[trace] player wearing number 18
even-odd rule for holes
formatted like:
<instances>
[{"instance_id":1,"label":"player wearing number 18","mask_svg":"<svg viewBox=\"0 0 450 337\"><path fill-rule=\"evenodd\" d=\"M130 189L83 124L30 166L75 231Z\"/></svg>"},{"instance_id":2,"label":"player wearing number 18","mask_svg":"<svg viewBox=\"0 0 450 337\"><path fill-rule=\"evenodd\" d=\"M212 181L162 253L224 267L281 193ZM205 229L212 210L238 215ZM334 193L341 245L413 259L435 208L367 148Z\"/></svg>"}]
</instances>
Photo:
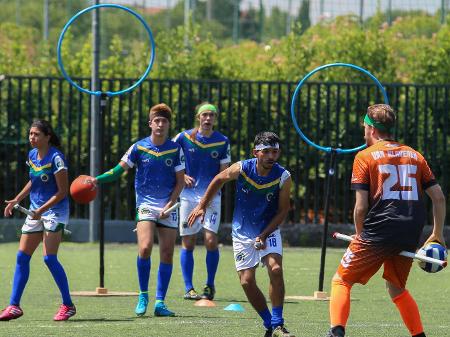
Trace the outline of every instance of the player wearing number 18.
<instances>
[{"instance_id":1,"label":"player wearing number 18","mask_svg":"<svg viewBox=\"0 0 450 337\"><path fill-rule=\"evenodd\" d=\"M331 328L326 337L343 337L350 310L350 291L354 283L366 284L369 280L383 265L384 269L383 275L390 297L398 309L405 325L413 337L425 337L417 304L405 287L413 260L397 254L402 250L413 251L417 248L426 218L423 191L431 198L433 205L433 231L426 242L438 242L444 246L443 228L445 215L445 199L443 193L426 161L422 155L410 147L393 140L392 131L397 117L391 107L385 104L378 104L369 107L364 120L364 137L368 147L357 154L354 161L351 188L356 191L356 201L354 211L354 219L356 235L346 252L332 280L330 307Z\"/></svg>"},{"instance_id":2,"label":"player wearing number 18","mask_svg":"<svg viewBox=\"0 0 450 337\"><path fill-rule=\"evenodd\" d=\"M217 193L225 183L236 180L236 193L232 224L232 233L235 264L242 287L249 301L260 316L266 329L265 336L280 337L293 337L284 326L283 309L285 288L284 284L282 262L282 244L280 231L278 227L283 221L287 214L290 206L290 194L291 180L290 173L277 163L280 154L279 139L274 132L261 132L255 138L253 154L256 158L240 161L219 173L213 178L199 204L193 209L188 218L188 225L192 226L199 217L202 223L207 213L207 209ZM267 267L270 283L269 292L272 305L272 314L268 309L265 297L256 284L256 269L260 262Z\"/></svg>"}]
</instances>

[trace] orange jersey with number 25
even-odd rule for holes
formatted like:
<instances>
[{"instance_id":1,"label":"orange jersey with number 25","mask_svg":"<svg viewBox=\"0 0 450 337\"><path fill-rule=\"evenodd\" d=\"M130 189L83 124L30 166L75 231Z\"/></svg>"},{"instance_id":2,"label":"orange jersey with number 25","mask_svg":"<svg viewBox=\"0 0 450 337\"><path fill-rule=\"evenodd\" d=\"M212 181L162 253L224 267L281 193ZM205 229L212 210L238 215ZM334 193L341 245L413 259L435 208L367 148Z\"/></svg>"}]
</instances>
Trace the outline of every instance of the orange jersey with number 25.
<instances>
[{"instance_id":1,"label":"orange jersey with number 25","mask_svg":"<svg viewBox=\"0 0 450 337\"><path fill-rule=\"evenodd\" d=\"M422 199L423 191L436 183L435 178L425 159L421 154L410 147L393 141L380 141L357 154L354 161L351 184L353 190L361 189L369 191L369 210L364 222L364 226L361 239L384 245L402 247L402 249L415 249L418 243L426 217L425 207Z\"/></svg>"}]
</instances>

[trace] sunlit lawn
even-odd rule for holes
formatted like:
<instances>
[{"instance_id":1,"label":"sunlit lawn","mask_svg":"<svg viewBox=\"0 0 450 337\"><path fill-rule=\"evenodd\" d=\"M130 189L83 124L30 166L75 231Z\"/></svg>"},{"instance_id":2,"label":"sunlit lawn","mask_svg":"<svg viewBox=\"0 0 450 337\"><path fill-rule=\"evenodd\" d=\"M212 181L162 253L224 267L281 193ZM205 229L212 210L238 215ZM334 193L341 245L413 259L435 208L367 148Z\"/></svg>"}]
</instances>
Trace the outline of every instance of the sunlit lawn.
<instances>
[{"instance_id":1,"label":"sunlit lawn","mask_svg":"<svg viewBox=\"0 0 450 337\"><path fill-rule=\"evenodd\" d=\"M59 293L50 274L43 263L40 250L32 259L30 280L24 294L21 305L25 315L16 321L0 322L0 336L210 336L263 336L264 332L259 318L247 302L236 276L231 248L225 246L221 251L221 259L216 282L217 291L214 308L195 307L191 301L182 300L184 290L179 263L179 248L176 249L175 266L166 302L169 308L176 312L177 316L172 318L155 318L151 309L144 318L137 318L134 313L136 297L73 297L78 310L77 315L67 322L53 322L52 318L60 303ZM389 337L409 336L386 292L380 274L377 274L367 286L355 286L352 295L352 312L346 333L350 337L384 336ZM450 271L445 270L437 274L427 274L414 265L408 287L418 302L428 336L449 336L450 318L447 301L450 297ZM288 248L284 250L284 264L287 296L298 295L311 295L317 290L320 255L320 249ZM98 283L98 244L63 243L59 256L66 269L72 291L94 290ZM286 326L298 337L323 337L328 328L328 302L287 300L285 307ZM107 244L105 256L106 263L105 282L108 289L114 291L136 291L138 282L135 269L136 245ZM17 243L0 244L0 300L2 307L8 304L15 261ZM329 283L344 249L328 249L324 290L329 291ZM196 251L195 285L200 290L205 280L204 251L200 246ZM158 247L155 247L152 262L150 293L154 295L156 274L158 263ZM260 269L258 273L259 285L267 294L267 277L265 269ZM231 303L239 303L245 308L244 312L226 311L222 309Z\"/></svg>"}]
</instances>

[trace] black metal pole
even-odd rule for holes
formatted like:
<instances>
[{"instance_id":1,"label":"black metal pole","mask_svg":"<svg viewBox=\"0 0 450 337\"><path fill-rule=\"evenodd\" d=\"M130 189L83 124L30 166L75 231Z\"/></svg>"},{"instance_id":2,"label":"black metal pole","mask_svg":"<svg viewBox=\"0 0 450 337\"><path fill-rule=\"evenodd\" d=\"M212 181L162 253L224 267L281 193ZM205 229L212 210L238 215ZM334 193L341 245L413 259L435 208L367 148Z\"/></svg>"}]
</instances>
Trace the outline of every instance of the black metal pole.
<instances>
[{"instance_id":1,"label":"black metal pole","mask_svg":"<svg viewBox=\"0 0 450 337\"><path fill-rule=\"evenodd\" d=\"M99 251L100 263L99 268L100 284L100 288L104 288L104 231L105 233L104 224L105 220L104 211L105 210L104 205L103 188L100 188L99 192L100 206L99 229ZM99 149L100 155L100 172L103 172L104 151L104 130L106 110L108 96L103 92L100 97L100 145Z\"/></svg>"},{"instance_id":2,"label":"black metal pole","mask_svg":"<svg viewBox=\"0 0 450 337\"><path fill-rule=\"evenodd\" d=\"M99 151L101 138L100 137L100 119L101 115L99 110L100 106L100 98L95 95L91 95L91 101L90 122L91 126L90 137L90 175L94 177L100 174L99 167L100 160ZM91 91L96 92L100 90L99 73L100 52L99 48L100 42L99 26L100 22L100 12L98 8L92 12L92 33L93 37L92 46L93 49L92 54L93 61L92 62ZM94 201L89 204L89 241L93 242L98 240L97 233L98 235L99 213L101 212L99 199L96 198ZM95 0L95 4L99 5L99 0Z\"/></svg>"},{"instance_id":3,"label":"black metal pole","mask_svg":"<svg viewBox=\"0 0 450 337\"><path fill-rule=\"evenodd\" d=\"M321 255L320 267L319 280L319 291L323 291L324 275L325 262L327 242L328 232L328 222L329 208L331 187L331 183L335 173L336 161L336 156L337 154L336 149L332 149L330 153L330 157L327 175L325 194L324 220L324 225L322 238Z\"/></svg>"}]
</instances>

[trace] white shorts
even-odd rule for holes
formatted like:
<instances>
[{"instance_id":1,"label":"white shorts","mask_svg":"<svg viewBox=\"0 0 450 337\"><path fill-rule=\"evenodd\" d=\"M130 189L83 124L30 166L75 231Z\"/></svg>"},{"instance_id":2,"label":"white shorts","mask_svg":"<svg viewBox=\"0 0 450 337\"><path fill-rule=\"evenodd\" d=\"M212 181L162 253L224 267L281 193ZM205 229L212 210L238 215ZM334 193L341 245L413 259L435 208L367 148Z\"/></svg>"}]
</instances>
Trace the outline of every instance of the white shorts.
<instances>
[{"instance_id":1,"label":"white shorts","mask_svg":"<svg viewBox=\"0 0 450 337\"><path fill-rule=\"evenodd\" d=\"M52 232L57 232L64 229L64 227L68 224L69 216L67 211L66 214L61 214L57 213L52 210L48 210L43 214L39 220L34 220L29 216L25 219L25 223L22 227L22 233L26 234L27 233L31 233L47 231Z\"/></svg>"},{"instance_id":2,"label":"white shorts","mask_svg":"<svg viewBox=\"0 0 450 337\"><path fill-rule=\"evenodd\" d=\"M178 211L177 209L171 212L168 218L163 219L159 219L158 216L162 209L161 208L157 208L151 205L147 204L141 204L136 211L136 222L145 221L150 221L154 222L159 226L167 227L176 229L178 226Z\"/></svg>"},{"instance_id":3,"label":"white shorts","mask_svg":"<svg viewBox=\"0 0 450 337\"><path fill-rule=\"evenodd\" d=\"M258 250L254 247L255 239L242 240L233 238L233 245L234 257L236 269L238 271L252 268L256 266L260 263L264 265L264 257L269 254L275 254L282 255L282 241L280 232L279 228L267 237L266 242L266 248L263 250Z\"/></svg>"},{"instance_id":4,"label":"white shorts","mask_svg":"<svg viewBox=\"0 0 450 337\"><path fill-rule=\"evenodd\" d=\"M220 201L216 202L212 202L206 210L205 218L202 224L198 218L191 228L187 224L187 219L192 210L197 206L198 202L186 200L182 199L180 209L180 236L194 235L200 231L202 227L217 234L220 223L221 211L221 205Z\"/></svg>"}]
</instances>

